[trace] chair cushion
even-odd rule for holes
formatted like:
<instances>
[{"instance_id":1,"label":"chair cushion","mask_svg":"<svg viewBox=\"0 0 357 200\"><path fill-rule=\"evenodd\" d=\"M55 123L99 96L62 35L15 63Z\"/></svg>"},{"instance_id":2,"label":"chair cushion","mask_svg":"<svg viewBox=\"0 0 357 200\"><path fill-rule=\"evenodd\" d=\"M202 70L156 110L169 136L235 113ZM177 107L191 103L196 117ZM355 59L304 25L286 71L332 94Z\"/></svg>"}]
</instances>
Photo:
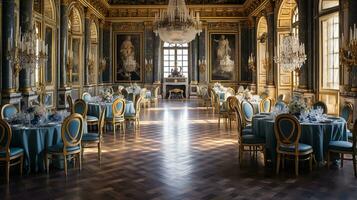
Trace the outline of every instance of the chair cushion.
<instances>
[{"instance_id":1,"label":"chair cushion","mask_svg":"<svg viewBox=\"0 0 357 200\"><path fill-rule=\"evenodd\" d=\"M63 145L64 144L61 143L48 147L48 152L54 152L58 153L59 152L63 152ZM72 147L67 147L67 151L69 152L78 150L81 148L78 146L74 146Z\"/></svg>"},{"instance_id":2,"label":"chair cushion","mask_svg":"<svg viewBox=\"0 0 357 200\"><path fill-rule=\"evenodd\" d=\"M242 131L242 135L253 135L253 132L251 128L244 128Z\"/></svg>"},{"instance_id":3,"label":"chair cushion","mask_svg":"<svg viewBox=\"0 0 357 200\"><path fill-rule=\"evenodd\" d=\"M242 138L242 143L245 144L265 144L265 140L264 138L256 137L255 135L249 134L250 135L246 134L248 135L243 135Z\"/></svg>"},{"instance_id":4,"label":"chair cushion","mask_svg":"<svg viewBox=\"0 0 357 200\"><path fill-rule=\"evenodd\" d=\"M98 141L99 139L99 135L96 133L85 133L84 135L83 133L82 140L83 141Z\"/></svg>"},{"instance_id":5,"label":"chair cushion","mask_svg":"<svg viewBox=\"0 0 357 200\"><path fill-rule=\"evenodd\" d=\"M131 117L129 118L136 117L136 114L134 113L125 113L124 117L126 118L127 117Z\"/></svg>"},{"instance_id":6,"label":"chair cushion","mask_svg":"<svg viewBox=\"0 0 357 200\"><path fill-rule=\"evenodd\" d=\"M23 153L23 149L22 148L12 147L14 148L10 148L10 157L13 156L15 156L21 153ZM0 157L4 158L6 156L6 152L5 151L1 151L0 153Z\"/></svg>"},{"instance_id":7,"label":"chair cushion","mask_svg":"<svg viewBox=\"0 0 357 200\"><path fill-rule=\"evenodd\" d=\"M124 121L125 120L124 117L117 117L116 116L115 121ZM110 117L106 117L106 119L104 120L108 121L112 121L113 120L112 116Z\"/></svg>"},{"instance_id":8,"label":"chair cushion","mask_svg":"<svg viewBox=\"0 0 357 200\"><path fill-rule=\"evenodd\" d=\"M312 150L312 146L306 144L300 143L298 145L298 151L301 152L305 152L311 150ZM280 149L281 151L290 152L294 152L295 150L295 146L293 146L295 145L287 146L283 145L285 146L280 146L279 150Z\"/></svg>"},{"instance_id":9,"label":"chair cushion","mask_svg":"<svg viewBox=\"0 0 357 200\"><path fill-rule=\"evenodd\" d=\"M330 141L329 145L329 149L333 150L344 151L352 151L352 145L354 145L350 142L346 141Z\"/></svg>"},{"instance_id":10,"label":"chair cushion","mask_svg":"<svg viewBox=\"0 0 357 200\"><path fill-rule=\"evenodd\" d=\"M87 115L87 121L98 121L98 117L93 116L89 115Z\"/></svg>"}]
</instances>

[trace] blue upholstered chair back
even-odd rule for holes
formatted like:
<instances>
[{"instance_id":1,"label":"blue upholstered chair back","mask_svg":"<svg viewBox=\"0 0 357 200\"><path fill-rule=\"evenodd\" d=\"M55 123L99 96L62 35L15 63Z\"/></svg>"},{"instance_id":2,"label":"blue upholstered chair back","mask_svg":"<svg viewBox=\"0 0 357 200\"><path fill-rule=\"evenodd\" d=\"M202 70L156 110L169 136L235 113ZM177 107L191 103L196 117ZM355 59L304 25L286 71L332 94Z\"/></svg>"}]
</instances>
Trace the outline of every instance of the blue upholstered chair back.
<instances>
[{"instance_id":1,"label":"blue upholstered chair back","mask_svg":"<svg viewBox=\"0 0 357 200\"><path fill-rule=\"evenodd\" d=\"M112 105L112 110L113 118L118 117L123 117L125 112L125 100L120 98L119 98L115 100Z\"/></svg>"},{"instance_id":2,"label":"blue upholstered chair back","mask_svg":"<svg viewBox=\"0 0 357 200\"><path fill-rule=\"evenodd\" d=\"M267 97L268 98L264 98L260 103L260 112L269 112L271 111L271 107L273 102L272 103L272 99Z\"/></svg>"},{"instance_id":3,"label":"blue upholstered chair back","mask_svg":"<svg viewBox=\"0 0 357 200\"><path fill-rule=\"evenodd\" d=\"M353 119L353 105L350 103L345 103L341 110L341 117L345 119L348 124L351 124Z\"/></svg>"},{"instance_id":4,"label":"blue upholstered chair back","mask_svg":"<svg viewBox=\"0 0 357 200\"><path fill-rule=\"evenodd\" d=\"M86 92L82 94L82 98L85 102L89 102L91 99L91 95L88 93Z\"/></svg>"},{"instance_id":5,"label":"blue upholstered chair back","mask_svg":"<svg viewBox=\"0 0 357 200\"><path fill-rule=\"evenodd\" d=\"M242 113L243 117L246 122L251 122L254 114L254 108L252 104L250 102L246 101L242 101L241 106Z\"/></svg>"},{"instance_id":6,"label":"blue upholstered chair back","mask_svg":"<svg viewBox=\"0 0 357 200\"><path fill-rule=\"evenodd\" d=\"M62 125L62 140L65 148L66 147L71 147L80 145L83 133L83 117L79 114L76 113L72 114L65 119Z\"/></svg>"},{"instance_id":7,"label":"blue upholstered chair back","mask_svg":"<svg viewBox=\"0 0 357 200\"><path fill-rule=\"evenodd\" d=\"M282 101L278 101L277 103L276 101L275 107L276 109L283 110L286 106L286 104Z\"/></svg>"},{"instance_id":8,"label":"blue upholstered chair back","mask_svg":"<svg viewBox=\"0 0 357 200\"><path fill-rule=\"evenodd\" d=\"M74 104L73 107L74 113L77 113L83 116L84 117L86 117L87 113L87 103L82 99L77 99Z\"/></svg>"},{"instance_id":9,"label":"blue upholstered chair back","mask_svg":"<svg viewBox=\"0 0 357 200\"><path fill-rule=\"evenodd\" d=\"M313 108L316 109L319 107L321 107L323 109L323 113L326 114L328 112L327 107L325 103L321 101L318 101L313 104Z\"/></svg>"},{"instance_id":10,"label":"blue upholstered chair back","mask_svg":"<svg viewBox=\"0 0 357 200\"><path fill-rule=\"evenodd\" d=\"M1 111L1 118L4 119L8 119L12 117L18 113L18 109L12 104L6 104L2 106Z\"/></svg>"},{"instance_id":11,"label":"blue upholstered chair back","mask_svg":"<svg viewBox=\"0 0 357 200\"><path fill-rule=\"evenodd\" d=\"M4 152L5 151L7 156L8 156L10 152L9 153L9 148L11 141L12 134L10 126L5 120L1 119L0 120L0 152Z\"/></svg>"},{"instance_id":12,"label":"blue upholstered chair back","mask_svg":"<svg viewBox=\"0 0 357 200\"><path fill-rule=\"evenodd\" d=\"M278 142L278 144L287 145L297 145L299 141L301 133L301 126L299 122L295 116L288 114L281 114L276 117L274 126L275 130L275 135Z\"/></svg>"}]
</instances>

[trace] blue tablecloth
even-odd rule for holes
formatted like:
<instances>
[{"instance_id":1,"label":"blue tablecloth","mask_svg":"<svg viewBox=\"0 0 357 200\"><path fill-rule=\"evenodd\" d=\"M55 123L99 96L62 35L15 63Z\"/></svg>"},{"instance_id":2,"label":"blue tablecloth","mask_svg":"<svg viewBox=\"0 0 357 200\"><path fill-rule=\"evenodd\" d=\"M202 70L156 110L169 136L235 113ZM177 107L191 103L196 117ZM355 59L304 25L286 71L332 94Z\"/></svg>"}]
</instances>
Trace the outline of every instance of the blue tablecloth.
<instances>
[{"instance_id":1,"label":"blue tablecloth","mask_svg":"<svg viewBox=\"0 0 357 200\"><path fill-rule=\"evenodd\" d=\"M99 118L100 109L101 105L98 103L89 103L88 106L88 115L95 116ZM135 114L135 112L134 103L131 101L126 101L125 111L125 115L131 114ZM108 118L112 117L112 104L114 103L105 103L102 105L106 107L106 117Z\"/></svg>"},{"instance_id":2,"label":"blue tablecloth","mask_svg":"<svg viewBox=\"0 0 357 200\"><path fill-rule=\"evenodd\" d=\"M61 137L61 124L48 124L47 126L41 127L31 127L15 126L11 126L12 134L11 147L20 147L24 149L24 168L27 173L34 172L45 171L44 157L45 151L48 147L62 142Z\"/></svg>"},{"instance_id":3,"label":"blue tablecloth","mask_svg":"<svg viewBox=\"0 0 357 200\"><path fill-rule=\"evenodd\" d=\"M328 145L330 141L347 141L346 122L343 118L339 118L331 123L301 123L302 131L300 141L302 143L311 145L313 148L315 156L317 161L320 162L324 161L327 157L325 156L327 152ZM272 159L272 162L276 163L276 139L274 131L274 121L271 116L263 115L257 115L253 117L252 127L253 129L253 134L260 137L265 138L266 141L267 157Z\"/></svg>"}]
</instances>

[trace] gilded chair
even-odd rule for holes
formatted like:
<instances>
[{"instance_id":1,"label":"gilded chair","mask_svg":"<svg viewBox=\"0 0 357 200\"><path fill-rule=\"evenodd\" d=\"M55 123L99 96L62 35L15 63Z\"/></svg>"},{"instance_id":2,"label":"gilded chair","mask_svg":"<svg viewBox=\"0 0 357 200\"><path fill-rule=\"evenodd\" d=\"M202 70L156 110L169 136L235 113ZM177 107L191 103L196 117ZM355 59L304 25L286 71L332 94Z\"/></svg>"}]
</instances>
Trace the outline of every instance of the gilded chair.
<instances>
[{"instance_id":1,"label":"gilded chair","mask_svg":"<svg viewBox=\"0 0 357 200\"><path fill-rule=\"evenodd\" d=\"M1 119L9 119L15 116L18 112L18 110L16 106L12 104L6 104L1 107Z\"/></svg>"},{"instance_id":2,"label":"gilded chair","mask_svg":"<svg viewBox=\"0 0 357 200\"><path fill-rule=\"evenodd\" d=\"M273 99L269 97L268 97L264 98L264 99L260 101L260 106L259 104L260 110L260 112L266 113L271 112L271 108L273 104Z\"/></svg>"},{"instance_id":3,"label":"gilded chair","mask_svg":"<svg viewBox=\"0 0 357 200\"><path fill-rule=\"evenodd\" d=\"M230 128L232 128L232 121L236 120L235 119L235 113L234 108L237 107L239 108L239 101L236 96L229 96L227 99L228 108L227 106L228 117Z\"/></svg>"},{"instance_id":4,"label":"gilded chair","mask_svg":"<svg viewBox=\"0 0 357 200\"><path fill-rule=\"evenodd\" d=\"M73 100L70 94L69 94L66 96L69 107L69 109L68 109L71 114L73 114Z\"/></svg>"},{"instance_id":5,"label":"gilded chair","mask_svg":"<svg viewBox=\"0 0 357 200\"><path fill-rule=\"evenodd\" d=\"M151 103L155 103L154 104L156 108L158 104L159 91L160 87L158 86L156 86L152 92L152 94L150 100Z\"/></svg>"},{"instance_id":6,"label":"gilded chair","mask_svg":"<svg viewBox=\"0 0 357 200\"><path fill-rule=\"evenodd\" d=\"M140 106L142 102L143 98L144 97L140 96L136 98L136 102L134 103L135 111L134 113L125 113L124 118L126 119L124 120L130 121L134 121L135 125L135 129L139 127L140 125L140 118L141 106Z\"/></svg>"},{"instance_id":7,"label":"gilded chair","mask_svg":"<svg viewBox=\"0 0 357 200\"><path fill-rule=\"evenodd\" d=\"M238 105L239 104L235 105L233 109L234 111L237 124L238 145L239 153L239 160L240 166L242 163L243 153L246 152L250 152L250 156L252 152L256 160L257 160L257 154L258 152L262 152L264 157L264 164L266 164L265 145L265 139L263 138L258 137L251 133L245 133L244 131L242 114Z\"/></svg>"},{"instance_id":8,"label":"gilded chair","mask_svg":"<svg viewBox=\"0 0 357 200\"><path fill-rule=\"evenodd\" d=\"M341 117L345 119L346 120L346 124L348 137L351 141L352 139L352 132L349 130L351 125L353 121L353 113L354 109L352 104L348 102L346 102L343 106L341 110Z\"/></svg>"},{"instance_id":9,"label":"gilded chair","mask_svg":"<svg viewBox=\"0 0 357 200\"><path fill-rule=\"evenodd\" d=\"M215 91L210 87L208 87L208 92L209 96L212 109L212 112L215 113L216 113L216 110L215 105L216 107L215 98Z\"/></svg>"},{"instance_id":10,"label":"gilded chair","mask_svg":"<svg viewBox=\"0 0 357 200\"><path fill-rule=\"evenodd\" d=\"M5 163L5 174L7 183L9 183L10 167L13 166L20 164L20 173L22 177L23 161L23 157L24 153L22 148L12 147L10 147L11 140L12 136L12 132L10 126L5 120L1 119L0 120L0 163Z\"/></svg>"},{"instance_id":11,"label":"gilded chair","mask_svg":"<svg viewBox=\"0 0 357 200\"><path fill-rule=\"evenodd\" d=\"M218 127L220 127L221 121L220 121L222 117L225 121L225 127L227 127L228 113L228 108L227 102L221 102L219 97L217 93L212 90L211 96L213 97L214 107L216 112L219 116L218 117Z\"/></svg>"},{"instance_id":12,"label":"gilded chair","mask_svg":"<svg viewBox=\"0 0 357 200\"><path fill-rule=\"evenodd\" d=\"M203 107L204 106L208 109L209 106L210 108L210 103L211 101L209 93L209 90L207 86L203 85L202 84L199 88L200 97L203 103Z\"/></svg>"},{"instance_id":13,"label":"gilded chair","mask_svg":"<svg viewBox=\"0 0 357 200\"><path fill-rule=\"evenodd\" d=\"M147 96L147 92L148 92L146 88L143 88L140 92L140 97L142 97L141 99L141 103L143 106L144 107L150 107L150 100Z\"/></svg>"},{"instance_id":14,"label":"gilded chair","mask_svg":"<svg viewBox=\"0 0 357 200\"><path fill-rule=\"evenodd\" d=\"M277 144L276 153L277 151L277 160L276 173L279 174L280 165L281 161L284 169L285 156L292 157L295 161L295 173L298 177L299 167L299 160L309 160L310 171L312 171L313 151L312 146L305 144L299 142L301 134L301 126L299 122L295 116L288 114L281 114L276 117L274 127Z\"/></svg>"},{"instance_id":15,"label":"gilded chair","mask_svg":"<svg viewBox=\"0 0 357 200\"><path fill-rule=\"evenodd\" d=\"M98 121L99 121L98 117L86 114L88 113L88 106L85 100L81 99L77 99L74 103L73 107L74 113L77 113L82 115L84 119L87 123L88 126L97 125L98 125Z\"/></svg>"},{"instance_id":16,"label":"gilded chair","mask_svg":"<svg viewBox=\"0 0 357 200\"><path fill-rule=\"evenodd\" d=\"M254 109L253 105L248 101L244 100L241 103L241 107L240 107L242 112L243 126L243 127L247 127L251 126L253 115L254 117Z\"/></svg>"},{"instance_id":17,"label":"gilded chair","mask_svg":"<svg viewBox=\"0 0 357 200\"><path fill-rule=\"evenodd\" d=\"M277 101L275 104L275 108L281 110L282 110L288 106L284 103L286 102L281 101Z\"/></svg>"},{"instance_id":18,"label":"gilded chair","mask_svg":"<svg viewBox=\"0 0 357 200\"><path fill-rule=\"evenodd\" d=\"M89 102L91 100L91 96L90 93L86 92L85 91L82 95L82 99L86 102Z\"/></svg>"},{"instance_id":19,"label":"gilded chair","mask_svg":"<svg viewBox=\"0 0 357 200\"><path fill-rule=\"evenodd\" d=\"M230 94L231 95L235 95L236 94L234 89L230 87L228 87L226 91L226 93Z\"/></svg>"},{"instance_id":20,"label":"gilded chair","mask_svg":"<svg viewBox=\"0 0 357 200\"><path fill-rule=\"evenodd\" d=\"M57 144L49 147L48 148L45 155L45 161L47 172L49 174L49 160L58 158L58 156L63 156L64 160L64 166L65 174L67 177L67 165L68 159L73 159L73 161L79 160L78 161L80 171L82 166L81 159L81 151L82 153L81 146L81 142L83 134L83 126L84 120L81 114L75 113L69 116L63 121L61 129L61 135L62 143Z\"/></svg>"},{"instance_id":21,"label":"gilded chair","mask_svg":"<svg viewBox=\"0 0 357 200\"><path fill-rule=\"evenodd\" d=\"M124 99L127 99L128 98L128 94L129 94L127 90L124 88L123 87L120 91L120 92L124 97Z\"/></svg>"},{"instance_id":22,"label":"gilded chair","mask_svg":"<svg viewBox=\"0 0 357 200\"><path fill-rule=\"evenodd\" d=\"M126 104L124 99L119 98L115 100L112 105L112 116L108 117L105 118L105 125L109 123L110 124L113 126L113 130L114 138L116 137L116 127L119 123L119 125L125 135L125 120L124 116L125 112Z\"/></svg>"},{"instance_id":23,"label":"gilded chair","mask_svg":"<svg viewBox=\"0 0 357 200\"><path fill-rule=\"evenodd\" d=\"M324 102L320 101L318 101L313 104L313 108L316 109L319 107L321 107L323 110L323 114L329 113L328 112L327 106Z\"/></svg>"},{"instance_id":24,"label":"gilded chair","mask_svg":"<svg viewBox=\"0 0 357 200\"><path fill-rule=\"evenodd\" d=\"M344 155L347 154L352 155L352 157L354 172L355 177L357 177L357 162L356 158L357 154L357 128L357 119L354 124L352 134L352 138L351 142L349 141L330 141L328 148L327 163L328 169L330 165L330 153L335 153L340 154L341 162L341 169L343 166L343 161L345 160Z\"/></svg>"},{"instance_id":25,"label":"gilded chair","mask_svg":"<svg viewBox=\"0 0 357 200\"><path fill-rule=\"evenodd\" d=\"M104 109L101 113L100 115L98 128L98 132L96 133L90 132L92 133L84 133L82 139L81 146L82 144L82 156L83 158L83 154L84 148L98 148L98 160L101 160L101 145L103 137L102 137L104 129L105 119L106 113L106 109Z\"/></svg>"}]
</instances>

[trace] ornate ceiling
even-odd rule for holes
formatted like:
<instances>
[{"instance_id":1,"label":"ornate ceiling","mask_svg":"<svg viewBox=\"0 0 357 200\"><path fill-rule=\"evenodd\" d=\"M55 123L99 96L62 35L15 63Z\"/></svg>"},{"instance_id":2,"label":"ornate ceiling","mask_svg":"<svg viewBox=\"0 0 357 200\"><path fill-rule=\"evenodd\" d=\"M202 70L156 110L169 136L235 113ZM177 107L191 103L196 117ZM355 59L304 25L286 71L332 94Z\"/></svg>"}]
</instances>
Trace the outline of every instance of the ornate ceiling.
<instances>
[{"instance_id":1,"label":"ornate ceiling","mask_svg":"<svg viewBox=\"0 0 357 200\"><path fill-rule=\"evenodd\" d=\"M168 4L168 0L108 0L108 3L114 5L164 5ZM189 4L242 4L247 0L186 0L186 3Z\"/></svg>"}]
</instances>

